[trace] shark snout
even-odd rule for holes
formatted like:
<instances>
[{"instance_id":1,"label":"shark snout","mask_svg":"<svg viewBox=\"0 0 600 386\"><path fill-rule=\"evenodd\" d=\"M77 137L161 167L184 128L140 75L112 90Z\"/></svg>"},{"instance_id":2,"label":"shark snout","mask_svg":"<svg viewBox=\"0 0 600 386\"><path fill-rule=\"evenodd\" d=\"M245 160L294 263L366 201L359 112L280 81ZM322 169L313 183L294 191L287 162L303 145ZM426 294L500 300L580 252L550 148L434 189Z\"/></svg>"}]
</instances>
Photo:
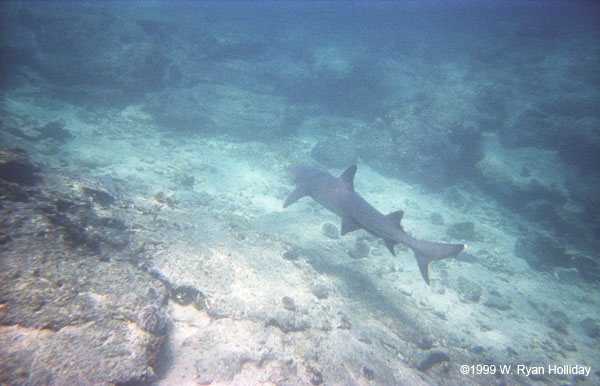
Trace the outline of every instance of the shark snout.
<instances>
[{"instance_id":1,"label":"shark snout","mask_svg":"<svg viewBox=\"0 0 600 386\"><path fill-rule=\"evenodd\" d=\"M302 166L298 165L290 165L287 170L288 176L292 182L297 183L298 183L301 177Z\"/></svg>"}]
</instances>

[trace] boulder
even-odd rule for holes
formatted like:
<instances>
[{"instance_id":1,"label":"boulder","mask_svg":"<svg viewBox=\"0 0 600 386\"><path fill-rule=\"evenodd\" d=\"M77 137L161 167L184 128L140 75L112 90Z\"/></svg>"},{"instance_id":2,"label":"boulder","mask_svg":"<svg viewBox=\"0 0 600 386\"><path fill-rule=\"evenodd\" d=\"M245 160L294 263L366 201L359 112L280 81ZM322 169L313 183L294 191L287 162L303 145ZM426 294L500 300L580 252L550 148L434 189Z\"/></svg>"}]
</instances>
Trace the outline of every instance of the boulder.
<instances>
[{"instance_id":1,"label":"boulder","mask_svg":"<svg viewBox=\"0 0 600 386\"><path fill-rule=\"evenodd\" d=\"M458 285L459 297L461 302L472 302L477 303L480 299L482 291L479 285L463 277L459 277Z\"/></svg>"},{"instance_id":2,"label":"boulder","mask_svg":"<svg viewBox=\"0 0 600 386\"><path fill-rule=\"evenodd\" d=\"M565 267L569 266L570 260L563 245L549 237L538 233L531 233L530 235L517 239L514 249L515 256L525 259L532 268L539 270L551 270L553 266Z\"/></svg>"},{"instance_id":3,"label":"boulder","mask_svg":"<svg viewBox=\"0 0 600 386\"><path fill-rule=\"evenodd\" d=\"M22 185L32 186L37 182L38 178L36 174L37 167L31 162L25 150L18 148L12 148L4 147L0 149L0 179L10 183L14 183Z\"/></svg>"},{"instance_id":4,"label":"boulder","mask_svg":"<svg viewBox=\"0 0 600 386\"><path fill-rule=\"evenodd\" d=\"M454 223L449 226L447 230L447 235L457 240L472 241L484 241L484 237L479 233L475 230L474 223L470 222L461 222L459 223Z\"/></svg>"},{"instance_id":5,"label":"boulder","mask_svg":"<svg viewBox=\"0 0 600 386\"><path fill-rule=\"evenodd\" d=\"M568 194L565 179L570 174L563 163L557 159L555 152L537 148L510 149L503 146L495 135L487 135L484 142L484 156L476 165L479 180L486 191L505 206L511 209L520 211L528 204L534 201L544 201L553 205L562 206L567 202Z\"/></svg>"},{"instance_id":6,"label":"boulder","mask_svg":"<svg viewBox=\"0 0 600 386\"><path fill-rule=\"evenodd\" d=\"M358 158L355 144L344 138L334 138L332 139L325 139L318 142L314 145L311 151L311 156L318 162L326 168L344 169L357 162Z\"/></svg>"},{"instance_id":7,"label":"boulder","mask_svg":"<svg viewBox=\"0 0 600 386\"><path fill-rule=\"evenodd\" d=\"M506 125L499 133L500 139L502 144L509 148L536 147L552 149L556 149L560 143L560 139L564 132L557 121L553 120L552 116L535 109L528 109L518 115L514 123Z\"/></svg>"}]
</instances>

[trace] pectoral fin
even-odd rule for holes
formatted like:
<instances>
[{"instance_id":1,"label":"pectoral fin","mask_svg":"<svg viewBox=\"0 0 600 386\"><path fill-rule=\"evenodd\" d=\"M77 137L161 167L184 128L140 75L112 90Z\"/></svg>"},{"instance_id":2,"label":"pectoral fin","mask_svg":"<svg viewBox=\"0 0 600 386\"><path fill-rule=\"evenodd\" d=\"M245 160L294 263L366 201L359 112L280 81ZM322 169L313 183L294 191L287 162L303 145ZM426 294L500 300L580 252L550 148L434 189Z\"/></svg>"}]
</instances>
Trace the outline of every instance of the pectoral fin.
<instances>
[{"instance_id":1,"label":"pectoral fin","mask_svg":"<svg viewBox=\"0 0 600 386\"><path fill-rule=\"evenodd\" d=\"M351 218L352 217L346 216L348 217L342 217L341 232L342 236L348 233L362 228L358 223Z\"/></svg>"},{"instance_id":2,"label":"pectoral fin","mask_svg":"<svg viewBox=\"0 0 600 386\"><path fill-rule=\"evenodd\" d=\"M298 187L293 192L289 194L285 201L282 208L286 208L297 201L301 198L308 195L308 194L305 189Z\"/></svg>"}]
</instances>

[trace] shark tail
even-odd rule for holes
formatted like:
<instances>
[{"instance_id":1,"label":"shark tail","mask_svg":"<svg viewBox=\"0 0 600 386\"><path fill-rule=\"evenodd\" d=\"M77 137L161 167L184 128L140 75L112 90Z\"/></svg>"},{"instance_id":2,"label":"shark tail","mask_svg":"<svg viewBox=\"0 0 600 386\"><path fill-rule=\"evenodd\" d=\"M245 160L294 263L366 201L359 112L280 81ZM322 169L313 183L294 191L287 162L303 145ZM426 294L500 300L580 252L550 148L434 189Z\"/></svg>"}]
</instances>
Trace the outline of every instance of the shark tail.
<instances>
[{"instance_id":1,"label":"shark tail","mask_svg":"<svg viewBox=\"0 0 600 386\"><path fill-rule=\"evenodd\" d=\"M439 243L423 240L413 240L410 246L413 250L415 254L420 272L423 278L428 285L430 284L428 270L428 265L430 262L456 256L467 247L465 244L453 244Z\"/></svg>"}]
</instances>

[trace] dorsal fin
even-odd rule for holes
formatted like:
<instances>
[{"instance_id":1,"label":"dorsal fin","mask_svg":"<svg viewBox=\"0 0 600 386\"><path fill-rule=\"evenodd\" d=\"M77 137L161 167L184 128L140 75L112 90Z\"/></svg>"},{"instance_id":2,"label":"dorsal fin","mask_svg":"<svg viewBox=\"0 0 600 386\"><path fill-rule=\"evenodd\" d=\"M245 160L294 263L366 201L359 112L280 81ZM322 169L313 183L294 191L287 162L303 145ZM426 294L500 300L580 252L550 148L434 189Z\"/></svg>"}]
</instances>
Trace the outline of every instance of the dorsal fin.
<instances>
[{"instance_id":1,"label":"dorsal fin","mask_svg":"<svg viewBox=\"0 0 600 386\"><path fill-rule=\"evenodd\" d=\"M348 189L354 192L354 177L357 170L357 165L355 164L347 168L339 178L340 180L344 182Z\"/></svg>"},{"instance_id":2,"label":"dorsal fin","mask_svg":"<svg viewBox=\"0 0 600 386\"><path fill-rule=\"evenodd\" d=\"M401 229L402 229L401 222L402 219L404 214L404 211L400 210L391 213L386 216L393 224Z\"/></svg>"}]
</instances>

